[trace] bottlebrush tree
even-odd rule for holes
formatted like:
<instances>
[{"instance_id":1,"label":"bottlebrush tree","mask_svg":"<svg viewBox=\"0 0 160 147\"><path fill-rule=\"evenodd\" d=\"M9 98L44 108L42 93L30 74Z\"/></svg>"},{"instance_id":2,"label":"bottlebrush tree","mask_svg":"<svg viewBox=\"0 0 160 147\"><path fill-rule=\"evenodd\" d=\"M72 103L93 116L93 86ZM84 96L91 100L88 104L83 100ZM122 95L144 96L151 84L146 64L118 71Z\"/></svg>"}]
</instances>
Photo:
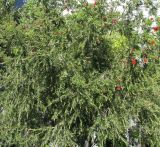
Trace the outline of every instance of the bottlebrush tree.
<instances>
[{"instance_id":1,"label":"bottlebrush tree","mask_svg":"<svg viewBox=\"0 0 160 147\"><path fill-rule=\"evenodd\" d=\"M16 11L6 12L4 8L5 15L0 17L0 62L2 66L0 68L1 77L0 106L0 144L7 146L11 145L22 146L58 146L62 147L79 146L91 146L96 143L99 146L127 146L129 136L131 143L136 138L138 143L154 146L159 146L160 134L159 130L160 124L160 94L159 90L160 80L159 53L160 41L160 22L158 17L145 19L138 10L142 4L138 1L130 2L126 2L126 8L122 14L115 9L121 1L118 1L112 4L98 1L92 5L85 2L78 4L74 2L67 2L64 7L76 8L72 15L62 16L62 6L51 2L36 1L30 2L24 7ZM141 25L143 31L141 33L137 32L135 28ZM147 1L145 5L154 8L152 4ZM156 28L151 26L153 21L157 22ZM137 10L136 16L133 16L133 10Z\"/></svg>"}]
</instances>

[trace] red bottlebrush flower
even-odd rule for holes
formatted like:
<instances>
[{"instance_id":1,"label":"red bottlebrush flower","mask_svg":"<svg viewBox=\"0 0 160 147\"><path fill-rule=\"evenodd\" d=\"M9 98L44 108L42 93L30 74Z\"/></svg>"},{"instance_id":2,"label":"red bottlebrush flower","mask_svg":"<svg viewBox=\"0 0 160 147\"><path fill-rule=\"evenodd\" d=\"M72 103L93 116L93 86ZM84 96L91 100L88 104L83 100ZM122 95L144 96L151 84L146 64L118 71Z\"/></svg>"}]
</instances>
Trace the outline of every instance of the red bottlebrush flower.
<instances>
[{"instance_id":1,"label":"red bottlebrush flower","mask_svg":"<svg viewBox=\"0 0 160 147\"><path fill-rule=\"evenodd\" d=\"M137 60L135 59L131 59L131 61L132 65L136 65L137 64Z\"/></svg>"},{"instance_id":2,"label":"red bottlebrush flower","mask_svg":"<svg viewBox=\"0 0 160 147\"><path fill-rule=\"evenodd\" d=\"M119 85L115 87L116 92L117 91L119 91L123 90L122 86Z\"/></svg>"},{"instance_id":3,"label":"red bottlebrush flower","mask_svg":"<svg viewBox=\"0 0 160 147\"><path fill-rule=\"evenodd\" d=\"M159 27L157 26L151 28L155 31L155 32L159 30Z\"/></svg>"},{"instance_id":4,"label":"red bottlebrush flower","mask_svg":"<svg viewBox=\"0 0 160 147\"><path fill-rule=\"evenodd\" d=\"M152 21L154 21L154 18L152 17L149 19Z\"/></svg>"},{"instance_id":5,"label":"red bottlebrush flower","mask_svg":"<svg viewBox=\"0 0 160 147\"><path fill-rule=\"evenodd\" d=\"M146 58L147 57L143 58L143 63L146 64L148 63L148 59Z\"/></svg>"},{"instance_id":6,"label":"red bottlebrush flower","mask_svg":"<svg viewBox=\"0 0 160 147\"><path fill-rule=\"evenodd\" d=\"M117 24L117 20L115 19L113 19L112 22L113 25Z\"/></svg>"}]
</instances>

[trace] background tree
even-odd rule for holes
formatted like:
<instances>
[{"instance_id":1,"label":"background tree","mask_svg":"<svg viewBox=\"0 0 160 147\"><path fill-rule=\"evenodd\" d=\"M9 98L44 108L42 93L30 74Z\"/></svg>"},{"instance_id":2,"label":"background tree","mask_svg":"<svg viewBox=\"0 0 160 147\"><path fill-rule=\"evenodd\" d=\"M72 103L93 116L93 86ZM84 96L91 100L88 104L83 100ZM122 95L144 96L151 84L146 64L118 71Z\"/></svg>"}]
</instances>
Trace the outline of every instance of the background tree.
<instances>
[{"instance_id":1,"label":"background tree","mask_svg":"<svg viewBox=\"0 0 160 147\"><path fill-rule=\"evenodd\" d=\"M62 10L66 8L57 1L48 1L31 1L23 8L16 11L7 11L1 3L3 16L0 19L0 62L4 65L1 69L1 84L5 89L0 92L0 105L1 109L0 118L0 140L2 145L31 146L70 146L84 146L87 139L90 147L95 143L100 146L106 146L109 144L115 146L128 146L126 134L129 131L130 138L137 139L137 143L159 146L160 135L158 129L160 124L159 83L160 76L159 71L159 29L151 27L152 20L144 18L139 10L135 17L131 17L133 10L137 10L143 4L154 7L148 0L145 4L138 1L124 3L126 8L123 14L119 13L116 9L122 1L118 1L113 3L101 2L90 4L84 2L77 4L72 1L68 1L67 8L77 8L73 15L62 16ZM135 29L140 21L143 31L140 35ZM129 120L133 121L136 126L132 126ZM156 16L157 25L159 25L159 18ZM10 9L13 3L9 3Z\"/></svg>"}]
</instances>

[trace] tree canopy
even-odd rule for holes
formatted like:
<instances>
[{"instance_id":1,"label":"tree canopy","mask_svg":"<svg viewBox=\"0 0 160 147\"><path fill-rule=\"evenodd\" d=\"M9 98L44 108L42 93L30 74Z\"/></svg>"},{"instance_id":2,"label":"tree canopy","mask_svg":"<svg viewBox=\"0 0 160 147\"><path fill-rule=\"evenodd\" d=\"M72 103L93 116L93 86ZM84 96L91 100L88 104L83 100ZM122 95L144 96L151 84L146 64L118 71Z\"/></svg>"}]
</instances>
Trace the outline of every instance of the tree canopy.
<instances>
[{"instance_id":1,"label":"tree canopy","mask_svg":"<svg viewBox=\"0 0 160 147\"><path fill-rule=\"evenodd\" d=\"M99 1L93 4L89 4L83 0L79 5L76 1L69 1L64 3L54 0L44 0L29 1L22 9L14 10L14 1L8 0L7 6L0 2L0 75L0 143L5 146L15 145L18 146L54 146L65 147L84 146L87 139L90 147L95 143L101 147L107 146L109 142L114 146L128 146L127 132L130 138L139 143L151 146L160 146L160 85L160 68L159 64L160 44L160 17L156 16L156 6L149 0L143 1L139 0L127 1L120 0L111 2ZM150 13L156 17L148 18L144 18L140 10L141 6L145 6L150 8ZM61 11L67 8L75 10L71 15L63 16ZM124 7L124 12L120 13L116 9L122 2ZM154 20L157 26L151 27ZM142 32L138 32L136 28L141 28Z\"/></svg>"}]
</instances>

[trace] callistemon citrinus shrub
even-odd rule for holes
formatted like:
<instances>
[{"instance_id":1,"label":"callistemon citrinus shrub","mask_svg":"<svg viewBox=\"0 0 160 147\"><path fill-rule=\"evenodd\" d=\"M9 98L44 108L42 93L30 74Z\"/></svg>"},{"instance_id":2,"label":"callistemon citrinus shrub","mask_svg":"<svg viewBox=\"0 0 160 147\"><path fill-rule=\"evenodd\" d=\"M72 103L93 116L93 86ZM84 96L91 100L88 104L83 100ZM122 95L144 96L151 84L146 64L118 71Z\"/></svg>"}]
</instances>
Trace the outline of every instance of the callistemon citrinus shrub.
<instances>
[{"instance_id":1,"label":"callistemon citrinus shrub","mask_svg":"<svg viewBox=\"0 0 160 147\"><path fill-rule=\"evenodd\" d=\"M66 146L84 146L87 139L91 147L94 143L100 146L107 146L108 142L117 146L127 146L127 134L129 129L129 136L136 139L143 144L160 146L160 135L159 131L160 123L160 97L159 86L160 82L159 57L159 40L160 30L151 26L152 21L156 21L159 26L159 18L153 19L145 19L138 13L135 17L130 17L134 8L138 8L141 4L137 2L132 3L128 3L129 9L125 11L121 14L113 9L116 4L112 5L98 2L93 4L82 3L73 7L77 9L72 15L62 16L62 6L55 8L53 3L38 3L29 3L24 8L14 12L5 11L4 16L0 20L0 45L1 78L0 105L1 109L0 118L0 142L4 145L31 146L45 146L49 145L53 146L57 145L61 147ZM139 23L141 19L143 32L139 33L134 29ZM132 127L130 120L134 121L136 128ZM68 3L64 6L71 7L72 3Z\"/></svg>"}]
</instances>

